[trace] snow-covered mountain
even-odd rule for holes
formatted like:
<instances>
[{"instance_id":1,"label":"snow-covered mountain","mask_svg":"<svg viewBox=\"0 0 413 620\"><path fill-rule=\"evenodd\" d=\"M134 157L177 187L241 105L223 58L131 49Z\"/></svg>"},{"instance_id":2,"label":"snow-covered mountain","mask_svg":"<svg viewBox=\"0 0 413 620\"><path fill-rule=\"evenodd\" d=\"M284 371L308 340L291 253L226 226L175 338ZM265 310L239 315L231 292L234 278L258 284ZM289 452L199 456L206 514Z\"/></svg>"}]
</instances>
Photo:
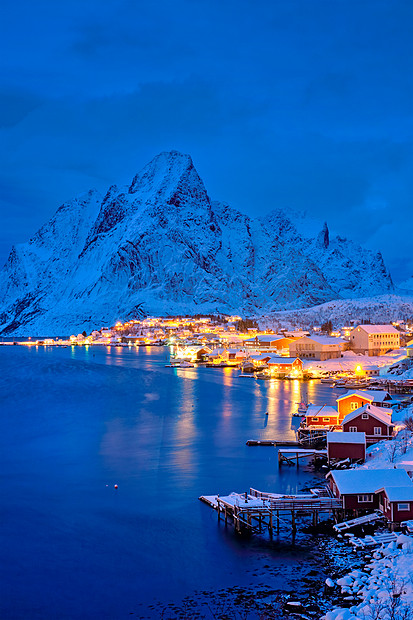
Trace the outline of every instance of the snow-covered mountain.
<instances>
[{"instance_id":1,"label":"snow-covered mountain","mask_svg":"<svg viewBox=\"0 0 413 620\"><path fill-rule=\"evenodd\" d=\"M298 232L306 229L302 216L278 209L261 218L253 219L222 203L212 202L189 156L173 151L159 154L125 187L111 186L104 197L94 190L62 205L51 219L26 243L14 247L0 275L0 334L65 334L144 314L185 314L213 312L266 313L276 310L313 306L337 298L354 298L387 293L393 290L392 281L381 256L339 237L330 238L326 223L315 237Z\"/></svg>"}]
</instances>

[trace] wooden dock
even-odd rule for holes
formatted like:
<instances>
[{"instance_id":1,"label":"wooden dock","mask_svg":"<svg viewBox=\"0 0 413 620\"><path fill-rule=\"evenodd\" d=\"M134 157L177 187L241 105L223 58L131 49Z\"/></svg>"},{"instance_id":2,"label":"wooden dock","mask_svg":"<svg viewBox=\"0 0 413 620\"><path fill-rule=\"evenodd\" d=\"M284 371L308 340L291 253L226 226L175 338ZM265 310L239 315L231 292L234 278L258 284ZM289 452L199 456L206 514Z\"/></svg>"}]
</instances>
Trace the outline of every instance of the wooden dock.
<instances>
[{"instance_id":1,"label":"wooden dock","mask_svg":"<svg viewBox=\"0 0 413 620\"><path fill-rule=\"evenodd\" d=\"M302 445L298 442L296 441L289 441L271 440L267 440L263 439L265 440L248 440L246 443L247 446L298 446Z\"/></svg>"},{"instance_id":2,"label":"wooden dock","mask_svg":"<svg viewBox=\"0 0 413 620\"><path fill-rule=\"evenodd\" d=\"M267 531L272 538L274 530L279 534L280 526L287 527L294 534L296 530L296 518L306 515L312 516L313 526L318 525L320 514L332 514L336 516L342 512L342 501L335 498L318 495L314 492L304 495L286 495L262 492L252 489L243 494L235 493L225 496L216 495L202 496L199 499L217 511L219 520L223 519L225 523L232 522L237 533L259 533Z\"/></svg>"},{"instance_id":3,"label":"wooden dock","mask_svg":"<svg viewBox=\"0 0 413 620\"><path fill-rule=\"evenodd\" d=\"M285 449L280 449L278 452L278 463L280 467L284 463L290 465L294 465L299 466L299 460L302 459L312 458L315 461L327 457L327 450L305 449L301 449L287 448Z\"/></svg>"}]
</instances>

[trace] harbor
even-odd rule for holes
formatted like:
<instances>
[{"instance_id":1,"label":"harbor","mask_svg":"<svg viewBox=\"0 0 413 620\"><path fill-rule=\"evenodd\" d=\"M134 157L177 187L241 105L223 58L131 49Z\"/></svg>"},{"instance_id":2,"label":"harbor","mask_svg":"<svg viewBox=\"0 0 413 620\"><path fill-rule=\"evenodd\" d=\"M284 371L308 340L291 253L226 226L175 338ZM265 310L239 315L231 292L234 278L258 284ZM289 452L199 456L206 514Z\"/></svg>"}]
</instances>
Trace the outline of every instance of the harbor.
<instances>
[{"instance_id":1,"label":"harbor","mask_svg":"<svg viewBox=\"0 0 413 620\"><path fill-rule=\"evenodd\" d=\"M12 588L3 595L2 606L6 607L10 596L19 598L25 617L31 617L32 606L37 603L40 616L45 617L52 601L72 619L96 615L116 617L140 612L139 606L181 601L199 589L200 578L205 591L234 588L257 589L263 580L267 587L280 590L321 563L316 548L303 534L297 520L298 548L292 547L280 521L280 540L277 540L275 520L273 541L262 545L258 535L249 540L235 534L233 526L216 528L217 513L196 499L202 494L223 493L251 488L299 495L304 487L316 487L325 477L306 467L278 467L276 447L247 447L248 438L256 438L295 442L298 420L291 417L300 399L299 381L242 381L231 368L214 372L207 368L165 369L165 347L32 347L14 346L2 348L3 430L0 442L4 494L7 498L0 536L2 554ZM333 403L340 392L316 382L307 383L311 400ZM28 554L37 558L33 569L24 564ZM194 571L193 549L197 549L196 566L202 568ZM136 566L146 566L136 581ZM162 547L162 553L154 553L154 541ZM90 554L90 542L97 551ZM154 609L152 619L161 615ZM19 566L24 566L24 581Z\"/></svg>"}]
</instances>

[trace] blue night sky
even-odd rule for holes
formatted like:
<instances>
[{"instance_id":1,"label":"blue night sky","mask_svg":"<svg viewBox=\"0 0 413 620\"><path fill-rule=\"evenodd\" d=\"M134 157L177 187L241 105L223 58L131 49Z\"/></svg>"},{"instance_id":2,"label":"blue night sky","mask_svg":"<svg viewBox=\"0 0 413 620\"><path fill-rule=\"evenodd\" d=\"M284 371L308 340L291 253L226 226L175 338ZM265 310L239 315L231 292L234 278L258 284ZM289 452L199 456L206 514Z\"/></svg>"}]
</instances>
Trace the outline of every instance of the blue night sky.
<instances>
[{"instance_id":1,"label":"blue night sky","mask_svg":"<svg viewBox=\"0 0 413 620\"><path fill-rule=\"evenodd\" d=\"M412 223L413 155L412 148L413 2L409 0L185 0L149 2L112 0L6 1L2 3L1 40L0 258L3 263L13 243L25 242L54 212L60 204L93 187L103 191L112 183L124 184L159 151L175 149L190 153L212 199L224 200L249 215L263 214L275 207L297 208L328 222L333 230L377 250L381 250L396 282L413 275L413 257L404 230Z\"/></svg>"}]
</instances>

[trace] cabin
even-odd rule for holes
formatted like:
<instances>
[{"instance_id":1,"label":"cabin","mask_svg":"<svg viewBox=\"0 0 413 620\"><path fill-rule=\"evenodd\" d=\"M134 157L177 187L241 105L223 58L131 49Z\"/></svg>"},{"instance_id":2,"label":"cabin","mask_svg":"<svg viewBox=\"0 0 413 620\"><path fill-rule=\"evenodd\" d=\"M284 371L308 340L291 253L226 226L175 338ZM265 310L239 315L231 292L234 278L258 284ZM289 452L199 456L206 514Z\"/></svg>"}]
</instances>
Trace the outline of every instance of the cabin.
<instances>
[{"instance_id":1,"label":"cabin","mask_svg":"<svg viewBox=\"0 0 413 620\"><path fill-rule=\"evenodd\" d=\"M413 486L408 475L404 470L396 469L377 469L373 470L359 469L351 469L349 470L332 470L326 475L331 491L335 497L342 500L344 510L361 511L371 511L379 508L380 493L384 488L387 491L392 488L411 486L413 491Z\"/></svg>"},{"instance_id":2,"label":"cabin","mask_svg":"<svg viewBox=\"0 0 413 620\"><path fill-rule=\"evenodd\" d=\"M343 460L348 458L351 462L358 461L364 461L366 454L366 436L364 432L327 432L327 452L328 462Z\"/></svg>"},{"instance_id":3,"label":"cabin","mask_svg":"<svg viewBox=\"0 0 413 620\"><path fill-rule=\"evenodd\" d=\"M339 421L338 412L334 407L325 405L321 406L310 404L307 409L305 416L305 426L308 427L331 428L330 427L339 425Z\"/></svg>"},{"instance_id":4,"label":"cabin","mask_svg":"<svg viewBox=\"0 0 413 620\"><path fill-rule=\"evenodd\" d=\"M339 338L323 336L305 336L293 342L289 345L289 353L291 357L296 356L302 359L318 360L321 361L329 359L341 358L345 345L344 341Z\"/></svg>"},{"instance_id":5,"label":"cabin","mask_svg":"<svg viewBox=\"0 0 413 620\"><path fill-rule=\"evenodd\" d=\"M244 346L248 349L255 349L261 351L272 352L276 352L280 353L284 350L288 352L290 343L294 341L294 338L288 338L282 335L271 335L266 334L262 335L258 335L253 338L250 338L244 341Z\"/></svg>"},{"instance_id":6,"label":"cabin","mask_svg":"<svg viewBox=\"0 0 413 620\"><path fill-rule=\"evenodd\" d=\"M392 325L359 325L350 332L350 348L356 353L371 356L377 356L382 355L389 351L400 347L400 332Z\"/></svg>"},{"instance_id":7,"label":"cabin","mask_svg":"<svg viewBox=\"0 0 413 620\"><path fill-rule=\"evenodd\" d=\"M351 391L336 399L340 422L341 423L345 416L351 412L367 404L371 404L382 407L391 407L392 399L389 393L386 391L379 390L375 391L362 391L357 390Z\"/></svg>"},{"instance_id":8,"label":"cabin","mask_svg":"<svg viewBox=\"0 0 413 620\"><path fill-rule=\"evenodd\" d=\"M366 437L367 443L371 444L384 439L390 439L393 433L394 427L391 420L391 416L392 410L375 406L370 404L367 404L351 412L345 416L341 423L344 432L360 432L365 433Z\"/></svg>"},{"instance_id":9,"label":"cabin","mask_svg":"<svg viewBox=\"0 0 413 620\"><path fill-rule=\"evenodd\" d=\"M271 372L271 374L278 375L283 375L283 376L292 374L298 376L302 374L303 362L299 358L277 357L272 357L268 360L267 365Z\"/></svg>"},{"instance_id":10,"label":"cabin","mask_svg":"<svg viewBox=\"0 0 413 620\"><path fill-rule=\"evenodd\" d=\"M404 486L394 487L382 487L376 492L378 496L378 506L388 520L393 523L400 523L403 521L413 519L413 484L411 483Z\"/></svg>"}]
</instances>

